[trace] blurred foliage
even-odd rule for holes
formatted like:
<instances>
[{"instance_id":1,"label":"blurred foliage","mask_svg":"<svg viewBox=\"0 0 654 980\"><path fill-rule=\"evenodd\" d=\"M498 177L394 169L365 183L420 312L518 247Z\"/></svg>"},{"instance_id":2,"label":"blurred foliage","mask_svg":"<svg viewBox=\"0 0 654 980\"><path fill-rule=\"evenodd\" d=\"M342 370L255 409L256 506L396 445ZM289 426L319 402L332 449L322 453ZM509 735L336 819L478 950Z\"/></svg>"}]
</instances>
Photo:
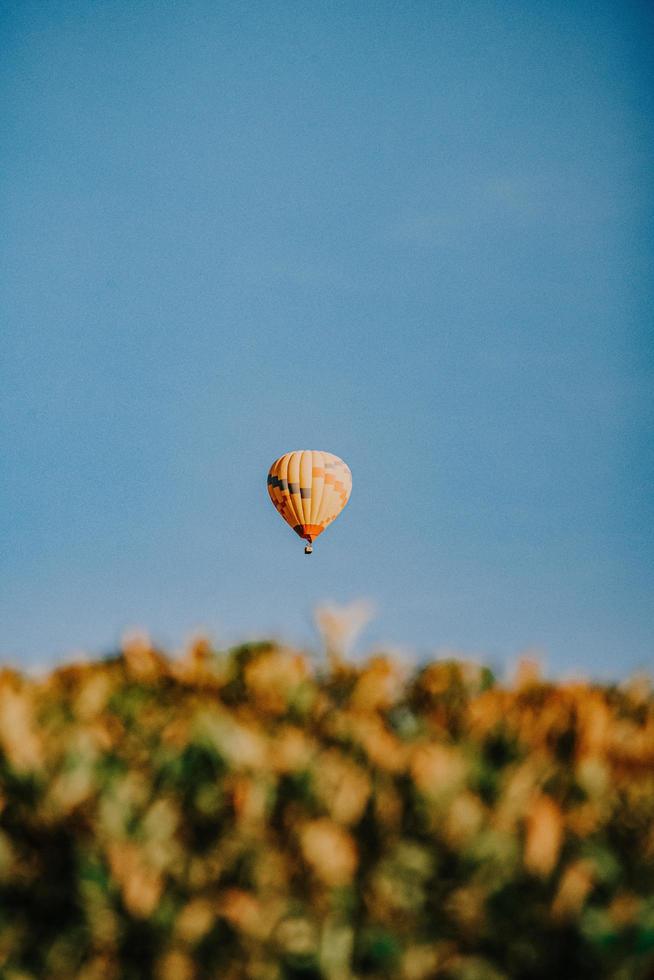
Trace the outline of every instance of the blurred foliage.
<instances>
[{"instance_id":1,"label":"blurred foliage","mask_svg":"<svg viewBox=\"0 0 654 980\"><path fill-rule=\"evenodd\" d=\"M69 665L34 679L7 669L0 674L0 976L5 980L202 980L346 980L352 978L415 980L548 980L552 978L646 980L654 976L654 698L646 678L608 687L580 681L548 684L526 663L510 685L498 685L488 670L467 662L435 661L412 673L391 658L376 657L357 667L336 656L322 672L300 653L268 644L247 645L222 655L199 640L175 660L134 636L119 655L99 663Z\"/></svg>"}]
</instances>

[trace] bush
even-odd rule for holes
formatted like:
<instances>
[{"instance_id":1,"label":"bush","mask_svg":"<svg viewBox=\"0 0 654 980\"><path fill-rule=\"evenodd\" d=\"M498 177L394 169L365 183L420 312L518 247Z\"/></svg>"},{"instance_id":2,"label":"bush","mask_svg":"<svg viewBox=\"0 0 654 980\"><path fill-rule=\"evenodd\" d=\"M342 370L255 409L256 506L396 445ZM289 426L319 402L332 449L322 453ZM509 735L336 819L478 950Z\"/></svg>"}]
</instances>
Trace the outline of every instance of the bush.
<instances>
[{"instance_id":1,"label":"bush","mask_svg":"<svg viewBox=\"0 0 654 980\"><path fill-rule=\"evenodd\" d=\"M200 642L174 662L136 638L120 655L100 663L72 665L32 679L6 669L0 676L0 975L7 980L192 980L345 980L350 977L419 980L548 980L552 978L642 980L654 975L654 700L646 681L619 686L544 682L527 671L510 687L498 685L488 670L463 662L433 662L409 676L389 658L377 657L358 667L338 661L321 673L303 655L269 644L249 645L221 655Z\"/></svg>"}]
</instances>

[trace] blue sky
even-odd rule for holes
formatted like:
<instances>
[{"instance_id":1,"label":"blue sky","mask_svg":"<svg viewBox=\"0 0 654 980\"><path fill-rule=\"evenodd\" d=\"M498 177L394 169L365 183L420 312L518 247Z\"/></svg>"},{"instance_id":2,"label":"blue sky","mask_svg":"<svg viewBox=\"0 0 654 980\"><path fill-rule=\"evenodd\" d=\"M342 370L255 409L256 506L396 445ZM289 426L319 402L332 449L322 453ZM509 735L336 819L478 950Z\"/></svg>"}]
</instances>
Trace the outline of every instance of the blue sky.
<instances>
[{"instance_id":1,"label":"blue sky","mask_svg":"<svg viewBox=\"0 0 654 980\"><path fill-rule=\"evenodd\" d=\"M318 601L372 598L379 611L363 642L409 648L421 657L449 647L502 665L527 648L541 649L551 672L617 676L652 663L654 573L651 422L652 192L654 17L649 4L593 2L285 3L26 2L1 4L3 125L0 139L2 359L0 369L2 416L0 656L26 665L112 649L125 628L142 625L161 643L176 645L197 627L208 629L221 644L264 633L315 644L310 612ZM266 498L265 473L278 454L313 447L342 455L354 472L352 502L308 557Z\"/></svg>"}]
</instances>

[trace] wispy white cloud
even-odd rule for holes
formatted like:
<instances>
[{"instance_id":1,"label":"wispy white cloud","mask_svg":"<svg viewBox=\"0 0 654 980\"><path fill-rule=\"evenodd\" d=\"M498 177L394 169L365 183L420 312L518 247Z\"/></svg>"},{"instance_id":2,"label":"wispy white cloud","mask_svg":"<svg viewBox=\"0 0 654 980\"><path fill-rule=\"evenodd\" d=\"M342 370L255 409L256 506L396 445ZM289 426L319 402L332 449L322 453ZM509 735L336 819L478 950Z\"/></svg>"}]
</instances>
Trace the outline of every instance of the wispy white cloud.
<instances>
[{"instance_id":1,"label":"wispy white cloud","mask_svg":"<svg viewBox=\"0 0 654 980\"><path fill-rule=\"evenodd\" d=\"M572 231L604 225L628 215L641 205L645 191L638 183L626 180L610 182L588 179L576 172L573 176L560 173L518 173L504 172L478 179L448 181L444 179L440 191L397 214L388 229L388 238L396 243L438 245L459 241L478 231L512 223L525 227L533 225Z\"/></svg>"}]
</instances>

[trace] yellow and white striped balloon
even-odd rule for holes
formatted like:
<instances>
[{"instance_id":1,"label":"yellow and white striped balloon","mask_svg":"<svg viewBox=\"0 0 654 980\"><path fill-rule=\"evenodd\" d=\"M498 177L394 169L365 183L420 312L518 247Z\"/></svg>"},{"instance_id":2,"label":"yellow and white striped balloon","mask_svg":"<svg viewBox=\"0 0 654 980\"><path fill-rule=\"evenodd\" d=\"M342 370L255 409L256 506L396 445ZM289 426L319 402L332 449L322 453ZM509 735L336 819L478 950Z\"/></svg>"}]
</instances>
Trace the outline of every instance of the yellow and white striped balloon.
<instances>
[{"instance_id":1,"label":"yellow and white striped balloon","mask_svg":"<svg viewBox=\"0 0 654 980\"><path fill-rule=\"evenodd\" d=\"M312 543L339 514L348 502L352 486L352 476L349 468L345 462L333 454L320 451L305 450L286 453L277 459L270 468L267 482L269 495L276 509L297 534L308 542L305 553L310 554L312 550Z\"/></svg>"}]
</instances>

